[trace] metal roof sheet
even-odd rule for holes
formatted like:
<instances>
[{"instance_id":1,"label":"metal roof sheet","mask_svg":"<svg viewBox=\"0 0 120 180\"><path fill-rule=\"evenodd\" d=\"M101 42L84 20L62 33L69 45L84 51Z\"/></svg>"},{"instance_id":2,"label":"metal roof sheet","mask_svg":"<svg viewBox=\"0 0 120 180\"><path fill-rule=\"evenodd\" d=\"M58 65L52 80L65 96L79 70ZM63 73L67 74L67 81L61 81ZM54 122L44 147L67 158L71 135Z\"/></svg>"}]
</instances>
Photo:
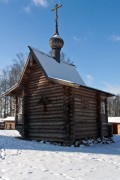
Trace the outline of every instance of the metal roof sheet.
<instances>
[{"instance_id":1,"label":"metal roof sheet","mask_svg":"<svg viewBox=\"0 0 120 180\"><path fill-rule=\"evenodd\" d=\"M86 86L83 80L77 71L75 66L67 63L63 62L58 63L57 61L50 56L34 48L31 48L30 46L30 48L33 52L40 64L46 73L49 78L52 78L62 80L73 83L81 85Z\"/></svg>"}]
</instances>

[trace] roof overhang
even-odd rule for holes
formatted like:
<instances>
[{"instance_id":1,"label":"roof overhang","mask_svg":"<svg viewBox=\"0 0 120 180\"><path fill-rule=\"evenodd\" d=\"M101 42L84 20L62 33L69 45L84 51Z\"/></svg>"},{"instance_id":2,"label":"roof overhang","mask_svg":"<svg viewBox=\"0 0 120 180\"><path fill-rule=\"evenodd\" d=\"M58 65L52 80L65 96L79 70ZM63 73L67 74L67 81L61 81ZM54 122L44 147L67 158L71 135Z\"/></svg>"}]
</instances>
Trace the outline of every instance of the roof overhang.
<instances>
[{"instance_id":1,"label":"roof overhang","mask_svg":"<svg viewBox=\"0 0 120 180\"><path fill-rule=\"evenodd\" d=\"M2 96L16 96L14 95L18 96L16 95L21 94L23 93L19 93L17 92L21 92L23 88L17 83L18 84L16 84L9 89L4 93L3 92Z\"/></svg>"},{"instance_id":2,"label":"roof overhang","mask_svg":"<svg viewBox=\"0 0 120 180\"><path fill-rule=\"evenodd\" d=\"M106 96L107 97L111 97L116 95L108 92L107 92L97 89L89 87L85 85L83 85L77 84L73 82L73 83L67 80L59 79L48 76L44 69L40 63L37 57L32 48L28 46L30 50L30 52L26 63L23 71L21 75L20 79L17 84L16 84L5 92L5 93L2 94L2 96L18 96L22 95L22 90L23 92L24 88L22 84L22 80L24 77L26 71L26 67L27 68L29 64L29 60L31 60L33 58L42 70L47 79L53 82L58 83L59 83L59 84L75 88L78 88L83 87L83 88L95 91L99 94Z\"/></svg>"},{"instance_id":3,"label":"roof overhang","mask_svg":"<svg viewBox=\"0 0 120 180\"><path fill-rule=\"evenodd\" d=\"M95 91L100 94L102 94L108 97L116 96L117 95L108 92L97 89L90 87L77 84L69 82L70 81L64 81L59 79L49 78L49 80L54 81L52 82L58 83L62 85L68 86L72 88L78 88L82 87L86 89Z\"/></svg>"}]
</instances>

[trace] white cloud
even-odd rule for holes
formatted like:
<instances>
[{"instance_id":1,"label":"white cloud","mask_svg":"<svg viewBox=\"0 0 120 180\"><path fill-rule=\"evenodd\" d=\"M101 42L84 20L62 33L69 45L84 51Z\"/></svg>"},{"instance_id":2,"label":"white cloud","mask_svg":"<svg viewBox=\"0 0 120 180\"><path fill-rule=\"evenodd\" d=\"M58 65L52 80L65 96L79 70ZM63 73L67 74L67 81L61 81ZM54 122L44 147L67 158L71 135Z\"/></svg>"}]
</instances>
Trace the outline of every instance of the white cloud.
<instances>
[{"instance_id":1,"label":"white cloud","mask_svg":"<svg viewBox=\"0 0 120 180\"><path fill-rule=\"evenodd\" d=\"M33 6L38 6L47 7L48 5L48 0L31 0L29 4L25 7L23 9L24 12L28 14L30 14L33 8Z\"/></svg>"},{"instance_id":2,"label":"white cloud","mask_svg":"<svg viewBox=\"0 0 120 180\"><path fill-rule=\"evenodd\" d=\"M116 94L120 94L120 85L112 85L106 82L101 82L103 83L105 87L104 86L104 91L105 91L118 95Z\"/></svg>"},{"instance_id":3,"label":"white cloud","mask_svg":"<svg viewBox=\"0 0 120 180\"><path fill-rule=\"evenodd\" d=\"M108 39L113 41L116 42L120 42L120 35L111 35Z\"/></svg>"},{"instance_id":4,"label":"white cloud","mask_svg":"<svg viewBox=\"0 0 120 180\"><path fill-rule=\"evenodd\" d=\"M24 8L24 12L30 14L31 10L31 6L29 5L25 7Z\"/></svg>"},{"instance_id":5,"label":"white cloud","mask_svg":"<svg viewBox=\"0 0 120 180\"><path fill-rule=\"evenodd\" d=\"M32 0L35 5L38 6L47 7L48 5L48 1L46 0Z\"/></svg>"},{"instance_id":6,"label":"white cloud","mask_svg":"<svg viewBox=\"0 0 120 180\"><path fill-rule=\"evenodd\" d=\"M80 40L78 37L74 36L73 35L73 40L77 42L81 41Z\"/></svg>"},{"instance_id":7,"label":"white cloud","mask_svg":"<svg viewBox=\"0 0 120 180\"><path fill-rule=\"evenodd\" d=\"M94 77L92 75L88 74L86 75L87 79L87 84L90 85L94 82Z\"/></svg>"},{"instance_id":8,"label":"white cloud","mask_svg":"<svg viewBox=\"0 0 120 180\"><path fill-rule=\"evenodd\" d=\"M6 3L10 0L0 0L0 2Z\"/></svg>"}]
</instances>

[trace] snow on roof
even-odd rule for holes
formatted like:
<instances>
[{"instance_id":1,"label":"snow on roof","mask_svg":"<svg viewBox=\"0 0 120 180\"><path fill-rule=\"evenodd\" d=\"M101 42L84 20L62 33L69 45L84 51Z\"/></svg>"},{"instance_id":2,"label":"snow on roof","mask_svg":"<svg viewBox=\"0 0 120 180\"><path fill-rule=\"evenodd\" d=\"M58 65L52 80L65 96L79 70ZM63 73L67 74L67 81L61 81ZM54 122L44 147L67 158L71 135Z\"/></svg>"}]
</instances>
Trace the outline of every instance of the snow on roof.
<instances>
[{"instance_id":1,"label":"snow on roof","mask_svg":"<svg viewBox=\"0 0 120 180\"><path fill-rule=\"evenodd\" d=\"M108 117L108 122L113 123L120 123L120 117Z\"/></svg>"},{"instance_id":2,"label":"snow on roof","mask_svg":"<svg viewBox=\"0 0 120 180\"><path fill-rule=\"evenodd\" d=\"M63 39L57 34L55 34L53 37Z\"/></svg>"},{"instance_id":3,"label":"snow on roof","mask_svg":"<svg viewBox=\"0 0 120 180\"><path fill-rule=\"evenodd\" d=\"M4 120L0 118L0 122L4 122Z\"/></svg>"},{"instance_id":4,"label":"snow on roof","mask_svg":"<svg viewBox=\"0 0 120 180\"><path fill-rule=\"evenodd\" d=\"M15 121L15 117L11 117L9 115L6 119L5 117L5 122L6 120L9 121Z\"/></svg>"},{"instance_id":5,"label":"snow on roof","mask_svg":"<svg viewBox=\"0 0 120 180\"><path fill-rule=\"evenodd\" d=\"M7 118L2 118L1 117L0 122L9 121L15 121L15 117L8 116Z\"/></svg>"},{"instance_id":6,"label":"snow on roof","mask_svg":"<svg viewBox=\"0 0 120 180\"><path fill-rule=\"evenodd\" d=\"M86 86L84 82L77 71L75 66L73 65L68 64L63 62L58 63L57 61L50 56L36 49L30 47L30 49L32 49L36 57L40 63L46 73L49 78L53 78L61 80L64 80L69 82L74 83L81 85Z\"/></svg>"}]
</instances>

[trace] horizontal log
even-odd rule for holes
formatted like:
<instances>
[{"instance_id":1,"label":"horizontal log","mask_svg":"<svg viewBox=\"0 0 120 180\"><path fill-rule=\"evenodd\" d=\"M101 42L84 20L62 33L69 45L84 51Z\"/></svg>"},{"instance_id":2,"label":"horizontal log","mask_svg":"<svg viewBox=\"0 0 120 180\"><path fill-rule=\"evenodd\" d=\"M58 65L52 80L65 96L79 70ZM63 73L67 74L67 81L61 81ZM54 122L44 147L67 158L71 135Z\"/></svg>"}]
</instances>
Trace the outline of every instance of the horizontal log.
<instances>
[{"instance_id":1,"label":"horizontal log","mask_svg":"<svg viewBox=\"0 0 120 180\"><path fill-rule=\"evenodd\" d=\"M31 103L29 101L27 101L27 109L35 109L35 108L42 109L41 107L43 107L43 105L42 104L39 104L39 100L37 102ZM52 108L52 109L56 107L54 107L56 105L57 108L60 108L63 107L63 100L55 101L54 102L51 102L51 105L46 105L46 107ZM65 106L64 106L65 107ZM53 107L53 108L52 107Z\"/></svg>"},{"instance_id":2,"label":"horizontal log","mask_svg":"<svg viewBox=\"0 0 120 180\"><path fill-rule=\"evenodd\" d=\"M55 107L51 108L48 109L48 106L46 106L46 112L44 112L44 110L42 109L44 109L42 105L41 106L37 106L33 104L34 107L30 106L31 107L27 107L26 112L27 110L27 114L29 114L29 112L32 113L38 113L39 111L39 113L43 112L45 113L43 114L48 113L51 111L49 110L53 111L57 111L60 112L58 111L62 112L64 111L64 110L62 105L58 105L54 108ZM72 111L71 110L71 112L72 112Z\"/></svg>"},{"instance_id":3,"label":"horizontal log","mask_svg":"<svg viewBox=\"0 0 120 180\"><path fill-rule=\"evenodd\" d=\"M43 126L41 125L45 126L43 125L48 126L50 125L55 126L64 126L64 122L57 122L55 121L54 123L50 121L48 122L44 121L42 122L33 123L35 122L28 123L30 124L28 125L35 126L33 125L38 126Z\"/></svg>"},{"instance_id":4,"label":"horizontal log","mask_svg":"<svg viewBox=\"0 0 120 180\"><path fill-rule=\"evenodd\" d=\"M88 131L86 132L91 131L92 131L95 132L93 131L97 132L98 128L94 126L95 127L89 127L85 126L87 127L81 127L83 126L79 127L79 126L75 128L76 133L80 133L84 131Z\"/></svg>"},{"instance_id":5,"label":"horizontal log","mask_svg":"<svg viewBox=\"0 0 120 180\"><path fill-rule=\"evenodd\" d=\"M81 118L86 119L84 118L90 119L88 118L92 119L90 118L97 119L97 114L93 113L88 113L87 111L85 112L79 113L75 113L75 118L76 118L80 119L79 118L83 119Z\"/></svg>"},{"instance_id":6,"label":"horizontal log","mask_svg":"<svg viewBox=\"0 0 120 180\"><path fill-rule=\"evenodd\" d=\"M57 137L58 138L55 137L51 138L53 137L49 137L45 138L47 137L43 137L37 136L39 137L35 136L36 137L32 136L29 136L29 138L33 140L37 140L40 141L41 140L55 142L53 141L60 142L66 142L64 136L63 138Z\"/></svg>"},{"instance_id":7,"label":"horizontal log","mask_svg":"<svg viewBox=\"0 0 120 180\"><path fill-rule=\"evenodd\" d=\"M58 117L63 118L64 117L64 113L54 113L56 112L52 113L53 112L49 113L51 112L46 113L48 112L44 113L46 112L41 112L40 114L38 113L32 114L34 113L28 113L27 115L28 119L30 116L30 120L31 119L35 118L33 119L38 118L40 119L45 118L51 118L49 117L55 118L53 117L57 118Z\"/></svg>"},{"instance_id":8,"label":"horizontal log","mask_svg":"<svg viewBox=\"0 0 120 180\"><path fill-rule=\"evenodd\" d=\"M51 138L56 138L54 139L59 138L65 138L65 134L53 133L29 133L29 137L38 137L43 138L43 137L48 139Z\"/></svg>"},{"instance_id":9,"label":"horizontal log","mask_svg":"<svg viewBox=\"0 0 120 180\"><path fill-rule=\"evenodd\" d=\"M39 86L38 87L43 85L46 86L48 85L49 87L49 84L47 80L45 79L41 79L43 78L39 79L41 78L37 79L36 79L29 82L27 82L27 86L31 87L32 89L34 86L35 85Z\"/></svg>"},{"instance_id":10,"label":"horizontal log","mask_svg":"<svg viewBox=\"0 0 120 180\"><path fill-rule=\"evenodd\" d=\"M58 113L61 112L62 113L64 109L62 104L60 107L59 105L55 107L54 106L52 107L48 105L46 107L47 111L45 112L48 113L50 111L54 111ZM36 107L38 108L32 107L34 108L30 107L32 108L26 108L29 110L28 113L30 112L31 113L39 113L43 112L43 105L39 105L39 106Z\"/></svg>"},{"instance_id":11,"label":"horizontal log","mask_svg":"<svg viewBox=\"0 0 120 180\"><path fill-rule=\"evenodd\" d=\"M33 129L29 128L29 133L37 133L35 134L40 133L45 133L46 134L50 133L59 134L57 133L61 134L65 134L65 130L59 129L54 129L50 128L52 129L48 129L42 128L44 129L40 129L36 128L38 129L35 129L31 128Z\"/></svg>"},{"instance_id":12,"label":"horizontal log","mask_svg":"<svg viewBox=\"0 0 120 180\"><path fill-rule=\"evenodd\" d=\"M63 93L62 92L58 92L54 94L50 94L50 92L46 92L48 93L44 93L44 96L48 96L46 97L54 100L57 99L55 100L59 99L57 100L62 99L63 99ZM40 91L39 90L38 94L32 95L27 96L28 100L30 99L31 100L39 100L37 99L41 98L41 96L42 92ZM59 95L59 96L58 97L58 95Z\"/></svg>"},{"instance_id":13,"label":"horizontal log","mask_svg":"<svg viewBox=\"0 0 120 180\"><path fill-rule=\"evenodd\" d=\"M91 113L96 114L97 114L97 110L96 109L88 108L81 108L83 107L78 108L74 107L75 111L76 114L79 115L80 115L85 112L86 113L88 113L93 114Z\"/></svg>"},{"instance_id":14,"label":"horizontal log","mask_svg":"<svg viewBox=\"0 0 120 180\"><path fill-rule=\"evenodd\" d=\"M89 101L89 99L87 103L88 107L91 107L96 108L97 104L97 103L93 101ZM79 107L84 105L82 101L80 102L79 100L79 102L75 100L74 103L76 107Z\"/></svg>"},{"instance_id":15,"label":"horizontal log","mask_svg":"<svg viewBox=\"0 0 120 180\"><path fill-rule=\"evenodd\" d=\"M84 93L88 93L95 94L96 90L88 89L84 87L83 87L79 86L81 87L75 89L74 92L79 92L79 91Z\"/></svg>"},{"instance_id":16,"label":"horizontal log","mask_svg":"<svg viewBox=\"0 0 120 180\"><path fill-rule=\"evenodd\" d=\"M38 116L36 117L43 116L53 116L51 115L56 116L54 115L58 116L62 116L62 118L64 114L63 111L56 111L52 110L54 111L50 111L44 112L45 111L37 112L27 112L29 118L29 115L31 117L33 117L36 116L34 117Z\"/></svg>"},{"instance_id":17,"label":"horizontal log","mask_svg":"<svg viewBox=\"0 0 120 180\"><path fill-rule=\"evenodd\" d=\"M41 68L33 67L32 71L30 72L32 73L31 76L32 77L36 76L34 75L41 74L42 76L46 76L44 74L40 69ZM32 76L33 74L34 76Z\"/></svg>"},{"instance_id":18,"label":"horizontal log","mask_svg":"<svg viewBox=\"0 0 120 180\"><path fill-rule=\"evenodd\" d=\"M92 109L88 109L90 108L86 109L80 108L82 109L77 109L73 110L75 111L75 114L80 115L83 113L89 113L89 115L93 114L94 115L98 114L96 112L96 110Z\"/></svg>"},{"instance_id":19,"label":"horizontal log","mask_svg":"<svg viewBox=\"0 0 120 180\"><path fill-rule=\"evenodd\" d=\"M32 67L32 74L31 75L33 78L34 76L32 76L32 75L42 74L43 76L43 74L42 70L38 67L37 66L35 67L36 66Z\"/></svg>"},{"instance_id":20,"label":"horizontal log","mask_svg":"<svg viewBox=\"0 0 120 180\"><path fill-rule=\"evenodd\" d=\"M32 120L28 121L28 125L33 126L33 127L36 126L42 127L43 126L47 126L45 127L50 126L56 127L60 126L60 128L67 126L64 124L62 125L58 125L56 124L62 122L60 121L52 121L53 125L38 125L36 124L43 123L43 120L37 121L36 120L34 121L35 120L31 121ZM50 122L50 120L46 121L45 119L45 123L48 122ZM64 123L68 124L67 123L67 122L64 121Z\"/></svg>"},{"instance_id":21,"label":"horizontal log","mask_svg":"<svg viewBox=\"0 0 120 180\"><path fill-rule=\"evenodd\" d=\"M88 109L90 107L96 109L97 103L92 101L88 101L87 103ZM84 105L82 101L80 102L79 100L79 102L75 100L74 104L75 104L76 107L83 107L83 105Z\"/></svg>"},{"instance_id":22,"label":"horizontal log","mask_svg":"<svg viewBox=\"0 0 120 180\"><path fill-rule=\"evenodd\" d=\"M59 102L57 103L62 102L64 101L65 103L62 93L56 93L54 96L54 97L50 95L45 94L44 96L50 101L49 104L51 104L55 102ZM36 97L36 95L34 96L30 96L32 97L28 96L27 98L27 102L32 103L36 102L34 103L36 103L40 101L42 97L40 96L42 95L40 95ZM43 98L44 98L44 97L43 96ZM58 97L59 97L59 98L58 99Z\"/></svg>"},{"instance_id":23,"label":"horizontal log","mask_svg":"<svg viewBox=\"0 0 120 180\"><path fill-rule=\"evenodd\" d=\"M33 75L33 73L30 75L28 76L31 78L28 79L28 83L36 80L37 79L38 80L42 79L46 79L47 82L49 80L44 76L46 75L44 75L40 72L36 72L36 74L34 73Z\"/></svg>"},{"instance_id":24,"label":"horizontal log","mask_svg":"<svg viewBox=\"0 0 120 180\"><path fill-rule=\"evenodd\" d=\"M83 91L80 90L82 89L74 89L73 93L77 99L77 97L80 97L82 96L92 98L96 98L96 91L92 92L90 91L86 91L86 89Z\"/></svg>"},{"instance_id":25,"label":"horizontal log","mask_svg":"<svg viewBox=\"0 0 120 180\"><path fill-rule=\"evenodd\" d=\"M46 106L47 109L45 113L43 106L39 107L39 108L35 106L34 108L30 107L25 110L27 114L34 114L32 115L36 114L41 115L52 114L50 115L57 113L55 114L60 114L61 113L62 114L68 111L64 111L64 110L61 105L61 110L59 105L57 110L57 106L55 110L55 108L51 109L48 109Z\"/></svg>"},{"instance_id":26,"label":"horizontal log","mask_svg":"<svg viewBox=\"0 0 120 180\"><path fill-rule=\"evenodd\" d=\"M76 119L75 117L74 121L77 125L77 123L80 124L88 124L97 123L97 120L95 119L86 119L88 118L84 119Z\"/></svg>"},{"instance_id":27,"label":"horizontal log","mask_svg":"<svg viewBox=\"0 0 120 180\"><path fill-rule=\"evenodd\" d=\"M50 85L44 81L41 81L38 85L38 82L31 85L28 84L27 87L28 85L30 89L34 89L35 84L37 87L37 88L41 89L39 88L45 88L43 89L47 88L47 90L49 86L50 89L48 90L55 90L55 89L63 92L62 86L54 86L56 85L52 86Z\"/></svg>"},{"instance_id":28,"label":"horizontal log","mask_svg":"<svg viewBox=\"0 0 120 180\"><path fill-rule=\"evenodd\" d=\"M40 101L42 98L44 101L44 98L48 98L47 99L50 105L51 104L55 102L59 102L57 103L62 102L66 102L66 103L68 102L64 100L63 94L59 92L60 93L56 93L54 96L54 97L50 95L46 94L42 95L44 96L41 95L37 96L39 95L36 96L36 95L27 96L27 102L32 103L36 102L34 103L36 103Z\"/></svg>"},{"instance_id":29,"label":"horizontal log","mask_svg":"<svg viewBox=\"0 0 120 180\"><path fill-rule=\"evenodd\" d=\"M59 91L49 91L48 93L48 89L44 89L42 88L41 90L36 88L37 89L27 91L28 96L32 96L41 95L44 93L44 96L46 96L50 95L51 93L55 95L56 96L62 95L62 93L59 89ZM51 96L52 96L53 95L51 95Z\"/></svg>"},{"instance_id":30,"label":"horizontal log","mask_svg":"<svg viewBox=\"0 0 120 180\"><path fill-rule=\"evenodd\" d=\"M49 80L44 77L39 76L35 78L34 76L34 79L31 77L31 79L29 79L28 83L27 83L28 85L32 86L33 83L38 83L38 84L41 84L41 82L45 82L45 84L44 85L47 85L51 87L54 87L55 86L55 87L63 87L60 85L59 84L52 84L49 82ZM31 80L32 79L32 80Z\"/></svg>"},{"instance_id":31,"label":"horizontal log","mask_svg":"<svg viewBox=\"0 0 120 180\"><path fill-rule=\"evenodd\" d=\"M47 118L54 118L52 119L56 118L54 119L61 118L62 120L63 116L63 115L59 114L61 115L51 114L53 115L46 115L45 113L44 118L46 117ZM41 118L42 120L43 116L41 116L37 115L39 116L35 115L37 116L29 116L29 113L27 117L29 118L27 119L38 119L36 118L40 119Z\"/></svg>"},{"instance_id":32,"label":"horizontal log","mask_svg":"<svg viewBox=\"0 0 120 180\"><path fill-rule=\"evenodd\" d=\"M43 120L47 121L47 120L51 121L49 120L60 122L63 122L65 119L65 117L60 115L49 115L41 116L38 115L34 116L27 116L27 120L29 120L31 122L39 122L40 121L41 122ZM63 120L63 118L64 118L64 119ZM57 119L58 119L58 120L57 121ZM61 118L61 121L60 120Z\"/></svg>"},{"instance_id":33,"label":"horizontal log","mask_svg":"<svg viewBox=\"0 0 120 180\"><path fill-rule=\"evenodd\" d=\"M91 119L92 120L89 119L87 120L81 120L75 121L75 125L78 126L90 126L97 125L98 124L97 120Z\"/></svg>"},{"instance_id":34,"label":"horizontal log","mask_svg":"<svg viewBox=\"0 0 120 180\"><path fill-rule=\"evenodd\" d=\"M90 132L92 133L87 132L86 133L76 134L75 135L75 139L77 140L85 138L89 138L98 137L98 133L96 132Z\"/></svg>"}]
</instances>

